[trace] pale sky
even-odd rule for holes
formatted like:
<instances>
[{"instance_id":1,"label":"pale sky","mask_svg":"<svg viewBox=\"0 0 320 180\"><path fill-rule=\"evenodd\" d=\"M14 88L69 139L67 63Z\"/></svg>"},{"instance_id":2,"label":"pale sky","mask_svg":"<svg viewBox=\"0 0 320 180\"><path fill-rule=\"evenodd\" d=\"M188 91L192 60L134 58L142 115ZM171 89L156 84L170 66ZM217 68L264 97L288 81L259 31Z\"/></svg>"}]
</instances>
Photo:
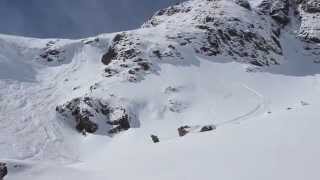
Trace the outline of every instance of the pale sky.
<instances>
[{"instance_id":1,"label":"pale sky","mask_svg":"<svg viewBox=\"0 0 320 180\"><path fill-rule=\"evenodd\" d=\"M112 32L132 29L137 28L157 10L182 1L183 0L0 0L0 33L45 38L51 37L70 38L75 38L91 36L101 33Z\"/></svg>"}]
</instances>

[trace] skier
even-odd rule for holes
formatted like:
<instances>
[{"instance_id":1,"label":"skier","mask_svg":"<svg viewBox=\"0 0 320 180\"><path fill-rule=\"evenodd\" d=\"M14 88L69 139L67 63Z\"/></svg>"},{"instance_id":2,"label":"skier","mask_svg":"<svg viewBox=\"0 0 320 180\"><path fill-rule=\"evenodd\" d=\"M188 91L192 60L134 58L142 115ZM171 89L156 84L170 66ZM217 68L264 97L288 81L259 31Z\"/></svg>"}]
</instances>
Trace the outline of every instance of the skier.
<instances>
[{"instance_id":1,"label":"skier","mask_svg":"<svg viewBox=\"0 0 320 180\"><path fill-rule=\"evenodd\" d=\"M154 143L159 143L160 142L159 138L155 135L151 135L151 138Z\"/></svg>"}]
</instances>

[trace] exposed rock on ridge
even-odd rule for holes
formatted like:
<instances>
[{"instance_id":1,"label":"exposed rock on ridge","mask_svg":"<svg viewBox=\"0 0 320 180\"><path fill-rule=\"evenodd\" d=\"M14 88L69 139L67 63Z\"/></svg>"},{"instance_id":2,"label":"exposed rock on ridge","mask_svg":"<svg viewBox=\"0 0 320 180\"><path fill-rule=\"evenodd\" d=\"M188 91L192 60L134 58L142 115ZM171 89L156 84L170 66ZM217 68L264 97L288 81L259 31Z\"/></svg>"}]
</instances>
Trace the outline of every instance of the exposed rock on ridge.
<instances>
[{"instance_id":1,"label":"exposed rock on ridge","mask_svg":"<svg viewBox=\"0 0 320 180\"><path fill-rule=\"evenodd\" d=\"M56 110L58 114L62 115L68 122L80 132L84 133L92 133L106 135L110 135L133 128L139 127L139 122L136 117L131 111L129 105L126 105L126 102L118 98L113 97L108 100L104 100L96 98L88 97L81 98L76 98L69 101L63 105L57 106Z\"/></svg>"}]
</instances>

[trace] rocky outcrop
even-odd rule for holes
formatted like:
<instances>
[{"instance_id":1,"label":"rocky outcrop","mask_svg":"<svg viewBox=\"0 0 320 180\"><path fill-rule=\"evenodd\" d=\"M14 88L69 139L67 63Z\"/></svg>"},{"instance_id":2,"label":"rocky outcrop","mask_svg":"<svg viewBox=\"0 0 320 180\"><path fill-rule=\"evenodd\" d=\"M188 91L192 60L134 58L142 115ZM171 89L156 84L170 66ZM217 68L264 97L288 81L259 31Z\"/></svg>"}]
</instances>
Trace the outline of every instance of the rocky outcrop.
<instances>
[{"instance_id":1,"label":"rocky outcrop","mask_svg":"<svg viewBox=\"0 0 320 180\"><path fill-rule=\"evenodd\" d=\"M178 134L181 138L182 137L189 133L190 132L190 128L192 127L189 126L182 126L177 129L178 130Z\"/></svg>"},{"instance_id":2,"label":"rocky outcrop","mask_svg":"<svg viewBox=\"0 0 320 180\"><path fill-rule=\"evenodd\" d=\"M301 24L299 32L299 37L305 41L310 42L320 43L320 1L318 0L300 0L299 2L298 0L299 8L298 6L300 16L301 18Z\"/></svg>"},{"instance_id":3,"label":"rocky outcrop","mask_svg":"<svg viewBox=\"0 0 320 180\"><path fill-rule=\"evenodd\" d=\"M108 131L108 133L113 134L130 129L130 126L129 117L125 110L126 109L122 109L123 111L123 115L118 119L113 121L111 120L110 120L106 122L114 127L112 129Z\"/></svg>"},{"instance_id":4,"label":"rocky outcrop","mask_svg":"<svg viewBox=\"0 0 320 180\"><path fill-rule=\"evenodd\" d=\"M6 164L7 163L4 163L0 162L0 180L3 180L6 175L8 174L8 170Z\"/></svg>"},{"instance_id":5,"label":"rocky outcrop","mask_svg":"<svg viewBox=\"0 0 320 180\"><path fill-rule=\"evenodd\" d=\"M147 61L146 56L143 52L144 48L141 45L140 38L136 33L122 33L118 34L113 38L112 43L109 47L108 51L103 55L101 60L103 64L107 66L105 69L105 77L112 77L121 73L126 74L129 81L134 81L138 80L140 76L148 72L151 68L151 63Z\"/></svg>"},{"instance_id":6,"label":"rocky outcrop","mask_svg":"<svg viewBox=\"0 0 320 180\"><path fill-rule=\"evenodd\" d=\"M138 127L139 123L135 115L131 112L129 107L123 102L124 101L114 97L108 100L104 100L96 98L88 97L81 98L76 98L61 105L56 107L56 112L60 115L66 120L74 127L80 132L84 133L91 133L107 135L112 135L120 132L125 131L133 127Z\"/></svg>"},{"instance_id":7,"label":"rocky outcrop","mask_svg":"<svg viewBox=\"0 0 320 180\"><path fill-rule=\"evenodd\" d=\"M318 0L304 0L300 2L302 4L302 8L305 12L310 13L320 13L320 1Z\"/></svg>"},{"instance_id":8,"label":"rocky outcrop","mask_svg":"<svg viewBox=\"0 0 320 180\"><path fill-rule=\"evenodd\" d=\"M129 40L128 35L125 33L120 33L122 34L117 34L113 39L111 46L110 45L109 49L106 54L103 55L102 59L102 63L106 65L108 65L114 60L125 60L129 58L132 58L138 54L139 53L134 53L134 49L132 46L132 50L126 51L120 51L120 48L117 48L118 44L119 46L121 42L125 42ZM133 45L133 44L134 43L130 44Z\"/></svg>"},{"instance_id":9,"label":"rocky outcrop","mask_svg":"<svg viewBox=\"0 0 320 180\"><path fill-rule=\"evenodd\" d=\"M61 53L59 50L55 49L49 49L47 50L40 55L41 58L45 59L49 62L51 62L55 60L53 59L57 59L59 58L59 54Z\"/></svg>"},{"instance_id":10,"label":"rocky outcrop","mask_svg":"<svg viewBox=\"0 0 320 180\"><path fill-rule=\"evenodd\" d=\"M282 25L286 25L289 23L290 19L288 16L288 15L290 8L289 4L289 0L273 0L275 1L267 0L263 0L258 6L258 11L264 14L269 15L277 22Z\"/></svg>"},{"instance_id":11,"label":"rocky outcrop","mask_svg":"<svg viewBox=\"0 0 320 180\"><path fill-rule=\"evenodd\" d=\"M40 59L41 57L42 61L46 61L48 63L55 63L63 61L63 55L64 51L59 49L55 46L57 42L58 41L49 41L46 45L46 46L43 50L43 51L40 55Z\"/></svg>"},{"instance_id":12,"label":"rocky outcrop","mask_svg":"<svg viewBox=\"0 0 320 180\"><path fill-rule=\"evenodd\" d=\"M229 2L230 7L225 7L225 1L193 1L175 6L175 9L188 9L188 17L187 19L183 13L174 15L177 18L161 16L157 14L142 27L149 27L166 26L166 28L178 33L172 33L167 35L168 40L179 42L179 45L193 47L196 53L208 56L214 56L221 55L232 56L236 60L244 62L257 62L258 60L261 66L273 64L278 64L276 56L282 54L282 50L279 46L278 40L274 41L274 40L279 38L273 33L274 29L265 29L263 30L269 33L269 37L262 34L260 25L248 22L248 20L233 13L233 9L238 7L240 5L249 8L248 1L234 1L234 5ZM273 6L269 9L272 14L276 15L278 11ZM254 12L248 11L242 12L249 16ZM154 26L154 21L159 22ZM174 23L178 20L180 24ZM181 27L177 31L177 26ZM287 9L284 10L287 15ZM285 7L287 8L287 3Z\"/></svg>"},{"instance_id":13,"label":"rocky outcrop","mask_svg":"<svg viewBox=\"0 0 320 180\"><path fill-rule=\"evenodd\" d=\"M249 10L251 10L251 6L249 2L247 1L249 0L234 0L234 2L240 6L245 8Z\"/></svg>"},{"instance_id":14,"label":"rocky outcrop","mask_svg":"<svg viewBox=\"0 0 320 180\"><path fill-rule=\"evenodd\" d=\"M94 40L90 43L86 43L90 41L91 40L66 40L62 41L58 39L54 40L43 40L44 42L39 43L45 43L43 48L39 49L37 53L34 58L41 64L48 66L59 66L62 64L66 64L71 62L76 52L85 45L96 45L100 42L98 41L94 41Z\"/></svg>"},{"instance_id":15,"label":"rocky outcrop","mask_svg":"<svg viewBox=\"0 0 320 180\"><path fill-rule=\"evenodd\" d=\"M151 72L159 68L153 68L154 61L162 63L183 64L185 58L181 52L181 48L190 48L197 54L207 56L220 56L218 55L231 56L235 61L249 63L256 66L266 66L279 64L281 60L282 50L278 32L277 30L248 21L245 17L240 17L233 12L234 8L244 7L243 12L248 16L253 16L250 5L247 0L242 0L228 1L231 7L226 8L223 1L207 1L193 0L161 10L159 11L142 26L142 29L119 34L114 37L112 43L102 58L102 63L106 65L105 72L105 77L112 77L117 75L125 77L130 81L136 81L141 79L142 75ZM281 4L279 5L270 7L269 12L277 19L282 12L287 15L287 4ZM264 21L262 17L257 17L254 13L254 18ZM152 38L147 38L148 36L157 37L156 39ZM153 28L148 31L147 28Z\"/></svg>"},{"instance_id":16,"label":"rocky outcrop","mask_svg":"<svg viewBox=\"0 0 320 180\"><path fill-rule=\"evenodd\" d=\"M290 19L288 16L289 12L289 0L278 0L274 2L271 7L270 12L271 17L277 21L279 23L283 25L285 25L289 23Z\"/></svg>"},{"instance_id":17,"label":"rocky outcrop","mask_svg":"<svg viewBox=\"0 0 320 180\"><path fill-rule=\"evenodd\" d=\"M299 35L303 40L311 42L320 42L320 26L317 0L308 1L304 0L297 0L299 7L297 11L294 1L286 0L263 0L255 7L251 7L247 0L191 0L159 11L144 24L141 29L122 33L115 35L111 44L102 58L102 63L106 65L104 76L106 77L121 76L132 82L143 79L143 75L159 70L158 63L170 63L176 65L186 65L183 51L187 49L192 51L198 55L210 57L215 56L231 57L234 61L250 64L258 68L281 64L283 59L282 45L280 39L282 29L295 17L290 14L290 10L300 12L301 20L301 24ZM237 9L240 11L233 11Z\"/></svg>"}]
</instances>

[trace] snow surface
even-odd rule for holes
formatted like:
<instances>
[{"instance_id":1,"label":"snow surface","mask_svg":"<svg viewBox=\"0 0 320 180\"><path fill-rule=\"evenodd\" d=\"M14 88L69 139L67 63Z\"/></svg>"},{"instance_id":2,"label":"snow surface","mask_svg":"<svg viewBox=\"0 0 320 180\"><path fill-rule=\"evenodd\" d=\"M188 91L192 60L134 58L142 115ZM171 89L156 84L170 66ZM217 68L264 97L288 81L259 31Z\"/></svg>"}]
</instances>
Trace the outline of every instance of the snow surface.
<instances>
[{"instance_id":1,"label":"snow surface","mask_svg":"<svg viewBox=\"0 0 320 180\"><path fill-rule=\"evenodd\" d=\"M260 180L281 179L299 180L303 179L316 180L320 178L318 168L320 164L319 120L320 92L320 64L313 63L320 57L303 51L305 44L296 38L294 28L287 28L281 37L284 61L282 65L259 69L259 71L247 72L254 66L233 61L231 57L224 56L206 57L198 55L188 48L180 48L185 58L182 64L158 63L159 71L145 75L144 80L135 83L124 81L121 77L105 78L102 74L104 67L101 62L101 57L105 52L115 34L100 35L98 43L90 44L82 43L88 40L46 40L0 35L0 161L8 162L9 174L5 180L97 179L138 179L145 180L179 179ZM86 96L103 98L112 94L135 104L134 109L141 123L140 127L119 134L113 137L89 134L84 138L76 130L56 115L55 107L77 97ZM43 63L37 58L49 41L55 41L54 47L65 50L62 63ZM177 128L184 125L189 125L195 128L212 123L218 127L215 131L200 133L193 132L183 137L178 137ZM153 36L155 28L140 30L153 42L164 43L161 38ZM150 137L151 133L160 137L160 143L153 144ZM89 91L92 84L98 84L100 88L94 91Z\"/></svg>"}]
</instances>

